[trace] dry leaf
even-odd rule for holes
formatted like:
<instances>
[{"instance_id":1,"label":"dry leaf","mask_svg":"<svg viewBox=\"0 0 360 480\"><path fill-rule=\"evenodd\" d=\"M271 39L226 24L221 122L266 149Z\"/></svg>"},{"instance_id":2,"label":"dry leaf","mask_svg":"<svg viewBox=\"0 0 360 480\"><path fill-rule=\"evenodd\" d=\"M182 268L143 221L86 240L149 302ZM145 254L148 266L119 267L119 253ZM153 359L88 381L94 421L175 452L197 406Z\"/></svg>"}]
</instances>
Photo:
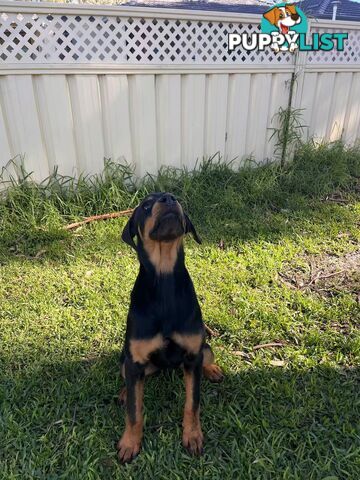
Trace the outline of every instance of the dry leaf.
<instances>
[{"instance_id":1,"label":"dry leaf","mask_svg":"<svg viewBox=\"0 0 360 480\"><path fill-rule=\"evenodd\" d=\"M273 359L275 360L271 360L270 363L271 365L281 367L285 365L285 361L278 359Z\"/></svg>"},{"instance_id":2,"label":"dry leaf","mask_svg":"<svg viewBox=\"0 0 360 480\"><path fill-rule=\"evenodd\" d=\"M241 357L249 359L250 357L250 355L245 352L241 351L234 351L233 354L237 356L241 356Z\"/></svg>"}]
</instances>

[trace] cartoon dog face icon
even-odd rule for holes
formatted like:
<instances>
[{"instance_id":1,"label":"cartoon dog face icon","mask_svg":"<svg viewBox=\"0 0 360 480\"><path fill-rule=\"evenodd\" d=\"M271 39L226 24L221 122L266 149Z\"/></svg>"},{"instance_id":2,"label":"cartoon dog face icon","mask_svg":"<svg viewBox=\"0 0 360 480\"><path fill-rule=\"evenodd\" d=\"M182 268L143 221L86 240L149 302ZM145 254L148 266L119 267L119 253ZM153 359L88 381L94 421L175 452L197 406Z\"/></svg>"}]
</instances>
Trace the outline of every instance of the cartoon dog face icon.
<instances>
[{"instance_id":1,"label":"cartoon dog face icon","mask_svg":"<svg viewBox=\"0 0 360 480\"><path fill-rule=\"evenodd\" d=\"M292 27L297 24L301 23L301 18L296 9L295 5L290 4L282 7L275 7L268 11L263 15L270 23L278 28L279 32L283 34L287 34Z\"/></svg>"}]
</instances>

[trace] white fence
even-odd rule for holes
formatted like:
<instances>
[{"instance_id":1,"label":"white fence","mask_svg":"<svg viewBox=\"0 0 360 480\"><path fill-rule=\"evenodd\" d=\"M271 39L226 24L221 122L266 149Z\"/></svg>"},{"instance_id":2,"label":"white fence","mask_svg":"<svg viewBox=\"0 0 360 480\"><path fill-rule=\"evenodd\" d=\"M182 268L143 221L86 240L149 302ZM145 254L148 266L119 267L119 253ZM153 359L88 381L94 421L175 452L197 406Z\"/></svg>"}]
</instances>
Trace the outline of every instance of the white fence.
<instances>
[{"instance_id":1,"label":"white fence","mask_svg":"<svg viewBox=\"0 0 360 480\"><path fill-rule=\"evenodd\" d=\"M178 10L62 5L0 1L0 167L16 156L23 156L26 169L34 172L35 179L42 180L57 166L62 174L94 173L102 170L104 158L135 164L139 174L155 171L162 165L193 167L197 159L219 152L224 158L241 160L251 155L258 161L274 157L274 139L270 140L276 112L288 103L291 74L295 72L297 76L293 107L303 109L304 135L327 140L343 139L351 145L360 135L360 22L312 22L311 31L348 31L349 39L343 52L316 52L276 55L270 50L262 52L227 51L227 32L250 32L259 30L260 16Z\"/></svg>"}]
</instances>

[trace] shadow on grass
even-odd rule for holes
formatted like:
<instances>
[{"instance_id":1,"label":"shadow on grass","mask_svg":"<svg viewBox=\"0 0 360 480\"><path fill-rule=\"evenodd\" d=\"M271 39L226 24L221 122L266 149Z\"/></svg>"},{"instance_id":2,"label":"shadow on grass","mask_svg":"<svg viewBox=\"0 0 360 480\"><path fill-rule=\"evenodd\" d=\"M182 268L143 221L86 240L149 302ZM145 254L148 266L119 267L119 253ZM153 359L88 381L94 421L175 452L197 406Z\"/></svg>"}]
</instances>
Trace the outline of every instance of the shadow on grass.
<instances>
[{"instance_id":1,"label":"shadow on grass","mask_svg":"<svg viewBox=\"0 0 360 480\"><path fill-rule=\"evenodd\" d=\"M124 427L124 412L115 400L122 382L118 374L118 354L114 353L86 360L69 362L55 361L47 365L32 363L12 366L11 376L4 373L11 367L6 360L2 360L2 407L0 463L4 478L73 478L185 478L205 478L294 478L359 478L360 468L359 459L360 451L359 432L360 404L358 400L359 382L359 370L339 370L320 366L309 370L242 366L238 373L228 374L222 384L216 385L203 380L202 389L202 419L206 442L204 458L191 459L181 448L181 419L184 397L184 390L180 371L157 375L146 380L145 395L145 435L142 453L128 468L119 466L116 459L115 444Z\"/></svg>"}]
</instances>

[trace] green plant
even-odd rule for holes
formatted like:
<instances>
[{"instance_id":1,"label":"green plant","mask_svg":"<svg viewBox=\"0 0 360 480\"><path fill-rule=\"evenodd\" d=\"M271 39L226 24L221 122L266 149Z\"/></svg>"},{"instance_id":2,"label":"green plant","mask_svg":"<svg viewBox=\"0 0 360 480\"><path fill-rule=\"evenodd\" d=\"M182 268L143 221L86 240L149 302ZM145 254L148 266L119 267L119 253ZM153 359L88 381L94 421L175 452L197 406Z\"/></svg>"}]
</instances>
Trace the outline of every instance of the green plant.
<instances>
[{"instance_id":1,"label":"green plant","mask_svg":"<svg viewBox=\"0 0 360 480\"><path fill-rule=\"evenodd\" d=\"M273 132L270 138L276 137L274 153L280 156L280 163L283 167L290 150L296 150L302 142L304 128L307 127L302 124L302 115L303 109L295 109L290 107L284 108L280 107L279 110L272 119L272 123L278 124L278 127L272 129Z\"/></svg>"}]
</instances>

